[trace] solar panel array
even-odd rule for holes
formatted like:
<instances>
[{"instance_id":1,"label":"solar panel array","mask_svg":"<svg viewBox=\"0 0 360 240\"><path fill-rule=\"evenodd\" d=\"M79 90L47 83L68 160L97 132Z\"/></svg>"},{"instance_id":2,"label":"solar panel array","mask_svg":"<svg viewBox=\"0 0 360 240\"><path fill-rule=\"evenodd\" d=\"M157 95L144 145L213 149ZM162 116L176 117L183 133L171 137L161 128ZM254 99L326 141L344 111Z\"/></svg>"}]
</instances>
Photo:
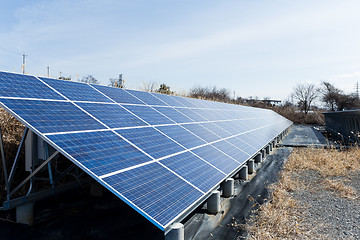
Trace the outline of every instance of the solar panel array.
<instances>
[{"instance_id":1,"label":"solar panel array","mask_svg":"<svg viewBox=\"0 0 360 240\"><path fill-rule=\"evenodd\" d=\"M185 212L201 203L211 190L215 188L225 179L236 171L250 158L293 123L270 110L260 109L209 101L101 86L4 72L0 72L0 104L22 122L100 183L136 210L162 230L166 229L170 224Z\"/></svg>"}]
</instances>

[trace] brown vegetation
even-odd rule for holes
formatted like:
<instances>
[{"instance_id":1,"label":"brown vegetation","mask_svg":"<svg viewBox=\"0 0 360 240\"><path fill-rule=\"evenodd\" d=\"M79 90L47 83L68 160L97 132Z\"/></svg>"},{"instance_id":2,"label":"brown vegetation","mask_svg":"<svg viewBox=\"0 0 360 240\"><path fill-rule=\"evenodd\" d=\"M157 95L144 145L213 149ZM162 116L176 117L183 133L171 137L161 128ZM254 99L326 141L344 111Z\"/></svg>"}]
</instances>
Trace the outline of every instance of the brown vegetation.
<instances>
[{"instance_id":1,"label":"brown vegetation","mask_svg":"<svg viewBox=\"0 0 360 240\"><path fill-rule=\"evenodd\" d=\"M270 199L256 211L257 214L251 218L247 224L243 226L249 233L250 239L301 239L306 238L317 239L326 237L316 233L316 228L309 222L304 214L304 204L301 204L293 198L293 192L303 190L314 191L314 189L299 179L306 172L312 171L318 173L322 181L321 188L337 194L345 198L353 199L358 197L356 191L351 187L346 185L345 181L337 179L333 180L334 177L349 177L353 174L359 174L360 168L360 149L355 149L343 151L339 151L335 149L322 149L303 148L299 149L295 149L285 164L284 168L280 175L278 183L269 187L272 191ZM319 226L325 223L319 223Z\"/></svg>"},{"instance_id":2,"label":"brown vegetation","mask_svg":"<svg viewBox=\"0 0 360 240\"><path fill-rule=\"evenodd\" d=\"M273 110L281 115L286 118L290 120L296 124L306 124L321 125L325 125L324 116L321 111L315 110L306 114L304 112L298 111L297 112L295 108L291 107L283 106L285 107L274 107Z\"/></svg>"},{"instance_id":3,"label":"brown vegetation","mask_svg":"<svg viewBox=\"0 0 360 240\"><path fill-rule=\"evenodd\" d=\"M7 168L9 168L14 159L23 134L25 126L14 117L2 108L0 108L0 122L3 139ZM3 184L4 182L4 174L2 162L0 164L0 172L1 170L0 177L0 200L2 200L5 195L5 188ZM9 173L9 169L8 170Z\"/></svg>"}]
</instances>

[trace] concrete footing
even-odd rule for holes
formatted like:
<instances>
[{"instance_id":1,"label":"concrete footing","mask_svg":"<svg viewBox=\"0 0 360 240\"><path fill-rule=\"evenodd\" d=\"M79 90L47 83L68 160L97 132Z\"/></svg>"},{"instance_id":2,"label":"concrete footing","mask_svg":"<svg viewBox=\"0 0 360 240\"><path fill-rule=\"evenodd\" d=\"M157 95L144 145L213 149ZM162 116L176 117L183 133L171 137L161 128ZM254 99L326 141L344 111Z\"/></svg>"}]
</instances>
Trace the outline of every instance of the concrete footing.
<instances>
[{"instance_id":1,"label":"concrete footing","mask_svg":"<svg viewBox=\"0 0 360 240\"><path fill-rule=\"evenodd\" d=\"M255 172L255 167L254 160L250 160L247 162L248 168L248 173L251 174Z\"/></svg>"},{"instance_id":2,"label":"concrete footing","mask_svg":"<svg viewBox=\"0 0 360 240\"><path fill-rule=\"evenodd\" d=\"M247 181L248 179L248 166L244 166L240 169L239 174L239 178L240 180L244 180Z\"/></svg>"},{"instance_id":3,"label":"concrete footing","mask_svg":"<svg viewBox=\"0 0 360 240\"><path fill-rule=\"evenodd\" d=\"M270 154L270 147L268 144L265 149L266 155Z\"/></svg>"},{"instance_id":4,"label":"concrete footing","mask_svg":"<svg viewBox=\"0 0 360 240\"><path fill-rule=\"evenodd\" d=\"M216 190L215 190L211 192L211 196L208 198L207 203L207 211L211 214L217 214L220 210L220 191Z\"/></svg>"},{"instance_id":5,"label":"concrete footing","mask_svg":"<svg viewBox=\"0 0 360 240\"><path fill-rule=\"evenodd\" d=\"M94 182L90 184L90 194L93 196L98 197L102 197L103 195L103 186L96 182Z\"/></svg>"},{"instance_id":6,"label":"concrete footing","mask_svg":"<svg viewBox=\"0 0 360 240\"><path fill-rule=\"evenodd\" d=\"M21 223L29 225L33 225L33 205L35 205L31 202L17 207L16 208L16 221L17 223Z\"/></svg>"},{"instance_id":7,"label":"concrete footing","mask_svg":"<svg viewBox=\"0 0 360 240\"><path fill-rule=\"evenodd\" d=\"M181 223L174 223L170 226L170 230L165 236L165 240L184 240L185 238L184 229L184 225Z\"/></svg>"},{"instance_id":8,"label":"concrete footing","mask_svg":"<svg viewBox=\"0 0 360 240\"><path fill-rule=\"evenodd\" d=\"M266 156L266 152L265 149L263 149L261 150L262 158L263 160Z\"/></svg>"},{"instance_id":9,"label":"concrete footing","mask_svg":"<svg viewBox=\"0 0 360 240\"><path fill-rule=\"evenodd\" d=\"M260 153L256 155L254 159L255 163L261 163L262 161L262 154Z\"/></svg>"},{"instance_id":10,"label":"concrete footing","mask_svg":"<svg viewBox=\"0 0 360 240\"><path fill-rule=\"evenodd\" d=\"M170 226L170 230L165 236L165 240L184 240L184 225L180 223L175 223Z\"/></svg>"},{"instance_id":11,"label":"concrete footing","mask_svg":"<svg viewBox=\"0 0 360 240\"><path fill-rule=\"evenodd\" d=\"M225 180L222 184L222 195L227 198L233 196L234 192L234 180L233 178L229 178Z\"/></svg>"}]
</instances>

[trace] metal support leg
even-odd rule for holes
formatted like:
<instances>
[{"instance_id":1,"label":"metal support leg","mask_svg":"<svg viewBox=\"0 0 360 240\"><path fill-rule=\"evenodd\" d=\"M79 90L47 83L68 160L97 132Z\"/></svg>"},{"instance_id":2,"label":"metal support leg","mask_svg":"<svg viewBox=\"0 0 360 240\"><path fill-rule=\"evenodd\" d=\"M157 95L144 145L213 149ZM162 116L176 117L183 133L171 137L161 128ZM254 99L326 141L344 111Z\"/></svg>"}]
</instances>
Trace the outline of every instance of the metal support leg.
<instances>
[{"instance_id":1,"label":"metal support leg","mask_svg":"<svg viewBox=\"0 0 360 240\"><path fill-rule=\"evenodd\" d=\"M5 186L7 193L7 197L9 197L9 193L8 176L6 163L4 147L3 143L2 130L0 126L0 145L1 155L3 167L3 172L4 176Z\"/></svg>"},{"instance_id":2,"label":"metal support leg","mask_svg":"<svg viewBox=\"0 0 360 240\"><path fill-rule=\"evenodd\" d=\"M55 187L53 177L51 165L51 161L49 161L48 164L48 169L49 179L51 186L51 187L53 191ZM44 145L45 143L46 158L50 157L49 156L49 146L45 141Z\"/></svg>"},{"instance_id":3,"label":"metal support leg","mask_svg":"<svg viewBox=\"0 0 360 240\"><path fill-rule=\"evenodd\" d=\"M19 157L23 146L25 142L26 137L29 130L26 126L20 144L18 148L18 150L13 163L12 168L10 172L8 180L9 188L10 188L12 181L13 178L15 174L15 172L18 162Z\"/></svg>"},{"instance_id":4,"label":"metal support leg","mask_svg":"<svg viewBox=\"0 0 360 240\"><path fill-rule=\"evenodd\" d=\"M55 152L46 160L32 173L24 180L12 191L10 192L10 196L12 195L18 190L28 181L38 172L54 158L59 152L57 151Z\"/></svg>"}]
</instances>

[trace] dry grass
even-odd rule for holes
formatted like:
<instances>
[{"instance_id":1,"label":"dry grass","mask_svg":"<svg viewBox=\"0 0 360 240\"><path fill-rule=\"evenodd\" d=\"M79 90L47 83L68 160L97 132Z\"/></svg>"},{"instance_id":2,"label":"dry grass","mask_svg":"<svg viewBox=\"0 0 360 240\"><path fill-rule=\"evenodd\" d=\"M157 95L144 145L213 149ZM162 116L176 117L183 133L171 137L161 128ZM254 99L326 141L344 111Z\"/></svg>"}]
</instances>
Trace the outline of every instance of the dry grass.
<instances>
[{"instance_id":1,"label":"dry grass","mask_svg":"<svg viewBox=\"0 0 360 240\"><path fill-rule=\"evenodd\" d=\"M272 191L270 199L266 204L260 206L258 210L258 215L254 215L249 221L250 224L244 225L249 234L250 239L298 239L306 236L306 231L303 230L303 218L302 209L296 201L292 198L291 193L299 187L299 182L293 179L289 173L285 171L282 172L278 183L269 187Z\"/></svg>"},{"instance_id":2,"label":"dry grass","mask_svg":"<svg viewBox=\"0 0 360 240\"><path fill-rule=\"evenodd\" d=\"M328 179L325 179L323 182L324 185L326 190L333 191L339 193L341 197L347 198L350 199L355 199L356 195L356 192L354 188L349 186L347 186L342 182L338 180L337 181Z\"/></svg>"},{"instance_id":3,"label":"dry grass","mask_svg":"<svg viewBox=\"0 0 360 240\"><path fill-rule=\"evenodd\" d=\"M296 171L313 170L319 172L323 177L334 176L344 176L348 174L355 171L360 170L360 149L352 149L343 151L339 151L335 149L328 149L326 150L322 149L304 148L299 149L294 149L293 153L289 156L289 160L285 166L285 170L290 171Z\"/></svg>"},{"instance_id":4,"label":"dry grass","mask_svg":"<svg viewBox=\"0 0 360 240\"><path fill-rule=\"evenodd\" d=\"M0 106L0 122L3 139L6 160L7 164L8 169L9 168L14 159L24 131L24 125L11 115L2 108ZM0 166L0 200L4 200L3 199L5 195L4 186L4 181L3 166L1 161Z\"/></svg>"},{"instance_id":5,"label":"dry grass","mask_svg":"<svg viewBox=\"0 0 360 240\"><path fill-rule=\"evenodd\" d=\"M272 191L269 201L265 204L260 206L256 213L244 227L248 231L250 239L310 239L327 238L316 233L314 227L310 226L303 214L304 210L297 201L292 198L292 192L306 188L305 184L294 177L301 175L302 171L310 170L318 172L323 180L323 188L336 193L343 197L352 199L356 197L356 193L354 189L339 180L330 180L329 177L341 177L360 170L360 149L355 149L344 151L338 151L334 149L325 149L300 148L293 151L280 174L280 179L277 183L269 187Z\"/></svg>"},{"instance_id":6,"label":"dry grass","mask_svg":"<svg viewBox=\"0 0 360 240\"><path fill-rule=\"evenodd\" d=\"M313 112L310 112L306 114L302 112L298 112L296 108L288 107L276 107L271 109L290 120L296 124L308 124L325 125L324 116L321 111L314 110Z\"/></svg>"}]
</instances>

